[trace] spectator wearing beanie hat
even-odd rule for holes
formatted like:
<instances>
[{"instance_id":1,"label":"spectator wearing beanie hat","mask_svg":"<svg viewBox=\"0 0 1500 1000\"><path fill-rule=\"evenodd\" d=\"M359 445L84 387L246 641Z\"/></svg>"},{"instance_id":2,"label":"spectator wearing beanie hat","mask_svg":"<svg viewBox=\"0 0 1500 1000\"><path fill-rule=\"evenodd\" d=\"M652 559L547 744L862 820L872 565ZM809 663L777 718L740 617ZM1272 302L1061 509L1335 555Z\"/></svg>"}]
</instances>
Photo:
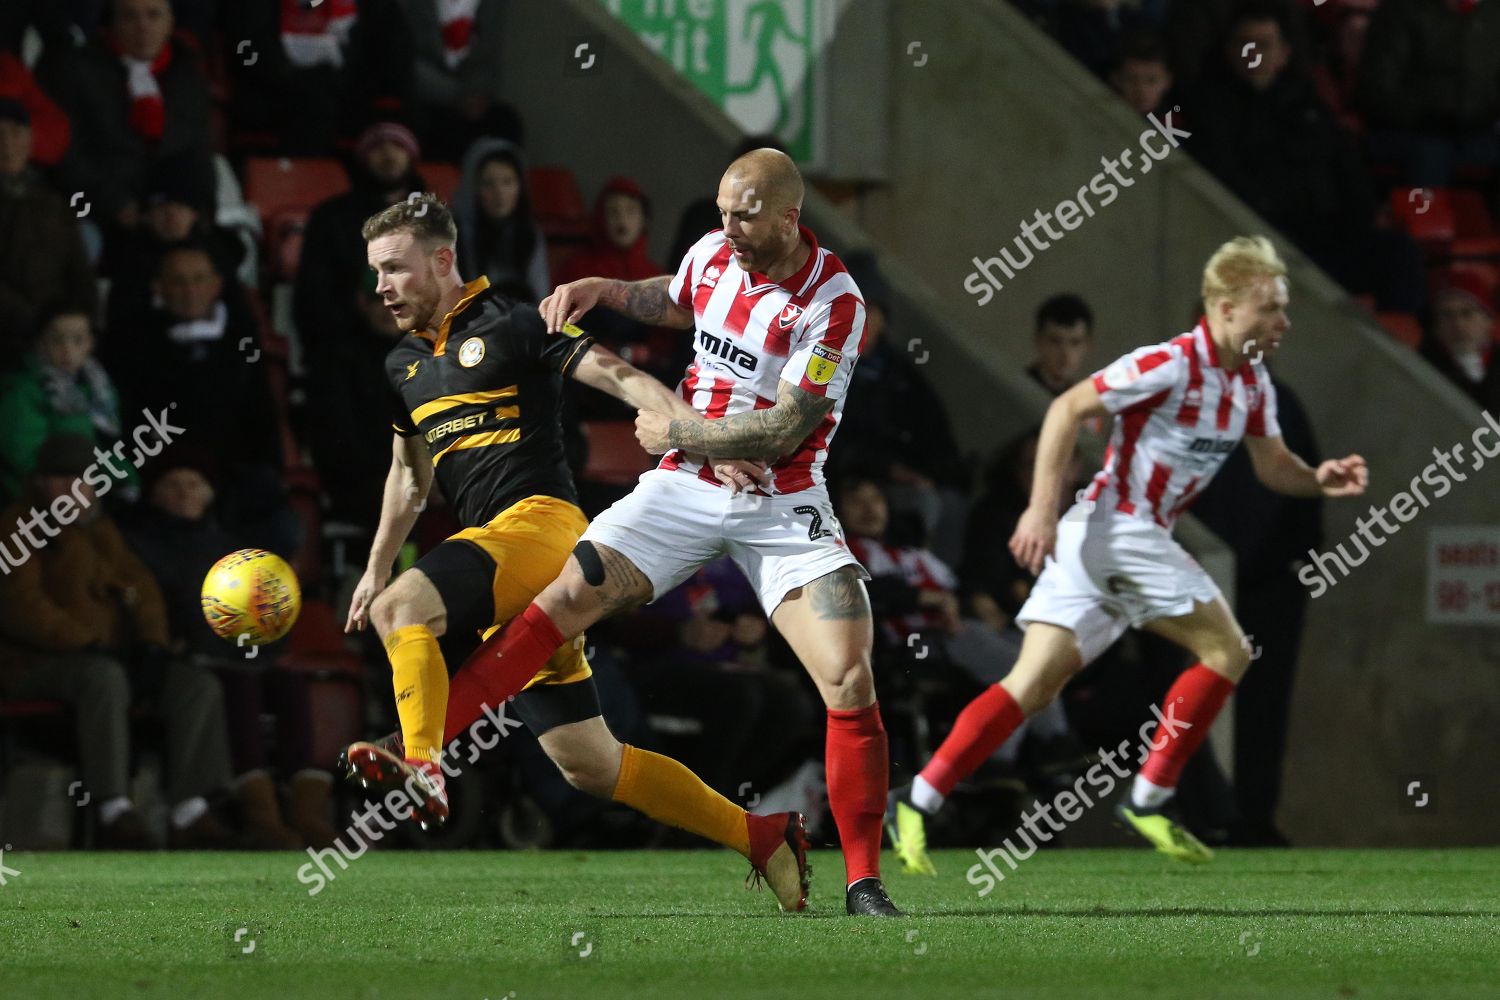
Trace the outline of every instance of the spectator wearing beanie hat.
<instances>
[{"instance_id":1,"label":"spectator wearing beanie hat","mask_svg":"<svg viewBox=\"0 0 1500 1000\"><path fill-rule=\"evenodd\" d=\"M351 189L323 202L312 211L306 229L293 298L293 311L309 379L314 384L328 375L339 354L339 347L357 337L360 321L357 302L368 270L366 247L360 231L366 218L426 188L415 167L421 152L413 132L397 122L383 121L370 126L359 137L349 170Z\"/></svg>"}]
</instances>

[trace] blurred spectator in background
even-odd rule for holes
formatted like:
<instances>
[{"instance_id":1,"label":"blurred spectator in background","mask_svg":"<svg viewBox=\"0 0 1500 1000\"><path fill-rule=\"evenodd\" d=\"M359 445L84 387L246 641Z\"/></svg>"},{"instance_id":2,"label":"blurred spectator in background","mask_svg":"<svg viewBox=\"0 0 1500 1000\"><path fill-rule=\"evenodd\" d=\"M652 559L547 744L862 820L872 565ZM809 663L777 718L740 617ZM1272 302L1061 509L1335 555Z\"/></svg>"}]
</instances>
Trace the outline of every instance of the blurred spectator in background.
<instances>
[{"instance_id":1,"label":"blurred spectator in background","mask_svg":"<svg viewBox=\"0 0 1500 1000\"><path fill-rule=\"evenodd\" d=\"M1119 56L1110 71L1108 79L1111 86L1134 112L1143 116L1154 114L1159 117L1171 110L1175 100L1173 93L1173 76L1167 62L1165 44L1160 35L1146 31L1136 31L1122 38ZM1182 120L1174 119L1181 128Z\"/></svg>"},{"instance_id":2,"label":"blurred spectator in background","mask_svg":"<svg viewBox=\"0 0 1500 1000\"><path fill-rule=\"evenodd\" d=\"M212 163L193 156L181 156L161 160L152 167L143 191L142 210L137 225L112 228L107 234L99 269L110 280L106 329L112 329L149 309L161 258L167 249L191 241L207 249L213 255L217 272L228 277L236 274L244 248L235 235L214 225L215 189Z\"/></svg>"},{"instance_id":3,"label":"blurred spectator in background","mask_svg":"<svg viewBox=\"0 0 1500 1000\"><path fill-rule=\"evenodd\" d=\"M110 450L123 436L117 391L103 367L92 355L95 342L89 315L63 308L46 316L36 349L27 355L24 370L0 376L0 503L12 502L34 470L41 445L55 434L77 434L103 450ZM122 499L131 503L140 495L136 470L127 463L113 489Z\"/></svg>"},{"instance_id":4,"label":"blurred spectator in background","mask_svg":"<svg viewBox=\"0 0 1500 1000\"><path fill-rule=\"evenodd\" d=\"M1186 93L1194 89L1202 76L1211 74L1216 65L1219 46L1230 30L1231 24L1246 0L1172 0L1167 7L1163 24L1170 64L1180 92ZM1292 58L1300 59L1308 52L1306 27L1294 0L1275 0L1275 9L1286 18L1284 24L1288 31Z\"/></svg>"},{"instance_id":5,"label":"blurred spectator in background","mask_svg":"<svg viewBox=\"0 0 1500 1000\"><path fill-rule=\"evenodd\" d=\"M319 204L312 212L307 223L293 297L293 314L309 380L314 385L329 377L340 354L336 347L356 339L364 318L359 311L357 295L364 286L369 267L361 227L368 217L426 187L414 168L421 152L414 134L404 126L394 122L380 122L366 129L359 137L349 169L350 189ZM468 267L460 256L460 268Z\"/></svg>"},{"instance_id":6,"label":"blurred spectator in background","mask_svg":"<svg viewBox=\"0 0 1500 1000\"><path fill-rule=\"evenodd\" d=\"M337 835L328 820L332 774L314 766L311 756L313 719L308 676L275 668L274 653L262 648L252 660L213 632L200 612L201 583L217 560L245 545L221 525L213 514L215 494L207 474L212 465L200 449L178 445L152 460L145 470L147 501L125 528L126 539L152 574L165 599L169 644L174 655L192 660L198 668L213 671L224 689L232 771L239 776L235 784L250 847L266 850L329 846ZM284 820L273 774L289 780L289 806ZM266 719L274 720L274 739L268 740L264 728ZM267 742L274 748L274 761L267 756Z\"/></svg>"},{"instance_id":7,"label":"blurred spectator in background","mask_svg":"<svg viewBox=\"0 0 1500 1000\"><path fill-rule=\"evenodd\" d=\"M503 138L519 144L524 140L521 120L514 108L503 100L501 83L503 0L400 0L409 23L415 54L413 96L423 120L420 133L431 158L456 162L470 144L481 136Z\"/></svg>"},{"instance_id":8,"label":"blurred spectator in background","mask_svg":"<svg viewBox=\"0 0 1500 1000\"><path fill-rule=\"evenodd\" d=\"M337 471L323 478L322 486L329 499L328 519L359 526L371 539L378 525L381 497L391 462L392 434L390 426L392 399L385 371L385 357L402 336L394 317L374 291L376 277L368 271L366 283L355 293L357 321L354 335L327 346L327 370L307 399L309 435L315 468Z\"/></svg>"},{"instance_id":9,"label":"blurred spectator in background","mask_svg":"<svg viewBox=\"0 0 1500 1000\"><path fill-rule=\"evenodd\" d=\"M107 31L76 49L49 46L37 68L37 78L64 109L72 122L72 145L61 172L62 189L81 193L97 219L126 226L136 225L148 173L153 163L165 157L189 155L208 161L210 92L196 49L173 35L173 15L168 0L110 0Z\"/></svg>"},{"instance_id":10,"label":"blurred spectator in background","mask_svg":"<svg viewBox=\"0 0 1500 1000\"><path fill-rule=\"evenodd\" d=\"M1132 32L1160 27L1165 15L1168 0L1062 0L1056 7L1052 29L1059 42L1090 71L1100 78L1105 78L1120 60L1125 37Z\"/></svg>"},{"instance_id":11,"label":"blurred spectator in background","mask_svg":"<svg viewBox=\"0 0 1500 1000\"><path fill-rule=\"evenodd\" d=\"M1291 700L1309 594L1296 575L1308 551L1322 547L1322 499L1292 498L1270 491L1256 479L1247 448L1237 448L1195 502L1192 512L1233 550L1235 557L1234 611L1251 645L1255 665L1236 688L1234 707L1233 787L1241 826L1230 831L1232 841L1248 846L1287 846L1287 841L1276 826L1275 812L1280 796ZM1307 414L1299 399L1285 383L1273 376L1278 420L1288 449L1313 466L1321 459Z\"/></svg>"},{"instance_id":12,"label":"blurred spectator in background","mask_svg":"<svg viewBox=\"0 0 1500 1000\"><path fill-rule=\"evenodd\" d=\"M1092 311L1084 299L1074 293L1059 293L1044 301L1035 313L1034 348L1036 359L1026 370L1027 374L1052 396L1059 396L1087 374L1086 364L1088 355L1092 347L1094 319Z\"/></svg>"},{"instance_id":13,"label":"blurred spectator in background","mask_svg":"<svg viewBox=\"0 0 1500 1000\"><path fill-rule=\"evenodd\" d=\"M26 110L32 130L31 162L46 167L54 167L63 160L71 141L70 123L66 114L38 85L24 63L17 56L0 50L0 100L15 100Z\"/></svg>"},{"instance_id":14,"label":"blurred spectator in background","mask_svg":"<svg viewBox=\"0 0 1500 1000\"><path fill-rule=\"evenodd\" d=\"M98 805L102 846L137 849L155 847L154 838L129 800L130 710L133 705L164 722L171 847L213 848L229 847L233 835L209 810L207 797L230 786L231 776L222 693L212 675L168 654L166 614L161 593L147 570L130 551L95 496L90 478L79 478L96 460L87 437L61 434L48 440L38 454L37 470L21 500L0 516L0 524L18 526L4 545L10 568L0 581L0 677L9 698L58 699L73 706L84 787ZM49 524L50 538L37 538L41 519ZM22 518L34 543L29 546L22 537ZM37 518L37 508L57 513Z\"/></svg>"},{"instance_id":15,"label":"blurred spectator in background","mask_svg":"<svg viewBox=\"0 0 1500 1000\"><path fill-rule=\"evenodd\" d=\"M906 543L932 548L947 560L959 557L969 471L952 430L944 400L921 371L929 356L919 340L891 334L888 324L891 306L891 291L872 254L858 251L845 257L846 266L859 288L865 304L865 335L839 427L840 445L838 462L877 468L884 479L892 506L917 523L898 523L895 535Z\"/></svg>"},{"instance_id":16,"label":"blurred spectator in background","mask_svg":"<svg viewBox=\"0 0 1500 1000\"><path fill-rule=\"evenodd\" d=\"M558 285L593 276L632 282L666 274L665 267L651 259L647 247L651 214L649 199L638 183L630 177L616 176L604 182L594 204L590 241L559 267L555 278ZM651 326L628 318L612 309L597 307L589 313L583 325L599 343L621 355L633 365L672 385L691 361L692 338L684 336L683 331ZM631 417L630 408L598 392L578 395L581 416L588 418Z\"/></svg>"},{"instance_id":17,"label":"blurred spectator in background","mask_svg":"<svg viewBox=\"0 0 1500 1000\"><path fill-rule=\"evenodd\" d=\"M1495 133L1500 120L1500 5L1469 0L1384 0L1373 13L1365 40L1358 82L1359 105L1370 131L1367 141L1374 158L1399 164L1406 184L1438 187L1450 184L1457 166L1471 163L1491 170L1500 160L1500 140Z\"/></svg>"},{"instance_id":18,"label":"blurred spectator in background","mask_svg":"<svg viewBox=\"0 0 1500 1000\"><path fill-rule=\"evenodd\" d=\"M1489 412L1500 414L1500 364L1494 363L1495 331L1494 311L1482 288L1473 287L1460 276L1454 276L1435 298L1432 321L1420 349L1422 355L1444 376Z\"/></svg>"},{"instance_id":19,"label":"blurred spectator in background","mask_svg":"<svg viewBox=\"0 0 1500 1000\"><path fill-rule=\"evenodd\" d=\"M886 656L902 661L927 661L930 653L936 655L920 669L931 672L947 662L959 667L968 678L984 686L1000 682L1009 672L1021 652L1021 633L1016 628L998 627L966 615L959 594L959 578L945 562L925 548L890 543L886 538L891 515L880 480L868 470L855 469L840 477L834 497L837 516L847 535L850 550L871 575L867 588L877 631L877 643L884 646ZM1062 706L1054 703L1026 720L1025 729L1046 740L1065 736L1068 730ZM1000 759L1014 761L1026 737L1019 731L1001 748Z\"/></svg>"},{"instance_id":20,"label":"blurred spectator in background","mask_svg":"<svg viewBox=\"0 0 1500 1000\"><path fill-rule=\"evenodd\" d=\"M55 303L94 315L97 307L95 279L77 224L76 213L28 166L33 142L29 112L16 100L0 98L0 366L15 363L32 345L38 332L41 310Z\"/></svg>"},{"instance_id":21,"label":"blurred spectator in background","mask_svg":"<svg viewBox=\"0 0 1500 1000\"><path fill-rule=\"evenodd\" d=\"M1375 227L1375 194L1353 141L1317 93L1309 73L1294 65L1289 27L1292 18L1278 0L1248 0L1237 9L1222 48L1219 66L1188 94L1192 135L1186 144L1199 161L1253 210L1284 233L1349 292L1374 294L1381 310L1420 313L1425 296L1420 249L1405 233Z\"/></svg>"},{"instance_id":22,"label":"blurred spectator in background","mask_svg":"<svg viewBox=\"0 0 1500 1000\"><path fill-rule=\"evenodd\" d=\"M260 330L242 295L227 296L211 252L190 242L168 250L161 258L154 289L161 306L124 319L108 333L100 357L117 381L126 413L170 408L172 422L200 441L212 440L221 465L214 473L224 484L227 508L221 512L232 529L244 535L248 543L277 552L295 552L301 532L287 505L281 474L281 422L272 397L265 365L252 362L260 348Z\"/></svg>"},{"instance_id":23,"label":"blurred spectator in background","mask_svg":"<svg viewBox=\"0 0 1500 1000\"><path fill-rule=\"evenodd\" d=\"M232 116L238 130L264 133L274 150L289 155L330 155L341 137L351 135L377 115L405 104L411 95L414 66L413 38L398 0L263 0L221 5L222 37L237 41L229 62L234 79Z\"/></svg>"},{"instance_id":24,"label":"blurred spectator in background","mask_svg":"<svg viewBox=\"0 0 1500 1000\"><path fill-rule=\"evenodd\" d=\"M536 303L552 291L545 238L534 220L524 157L517 146L503 139L481 139L474 142L464 156L460 182L454 198L453 213L458 226L458 268L468 281L484 274L495 287L518 299Z\"/></svg>"}]
</instances>

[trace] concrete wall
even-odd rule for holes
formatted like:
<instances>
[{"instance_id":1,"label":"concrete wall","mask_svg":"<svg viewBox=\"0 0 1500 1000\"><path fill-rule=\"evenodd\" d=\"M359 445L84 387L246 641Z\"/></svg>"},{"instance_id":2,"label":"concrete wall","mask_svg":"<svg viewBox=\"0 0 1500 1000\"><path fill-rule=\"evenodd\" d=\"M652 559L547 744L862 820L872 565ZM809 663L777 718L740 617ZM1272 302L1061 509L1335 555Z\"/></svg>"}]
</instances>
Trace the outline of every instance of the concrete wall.
<instances>
[{"instance_id":1,"label":"concrete wall","mask_svg":"<svg viewBox=\"0 0 1500 1000\"><path fill-rule=\"evenodd\" d=\"M865 114L887 123L889 187L865 198L854 224L814 194L806 214L826 244L843 252L875 241L897 295L896 328L949 396L963 446L984 453L1040 415L1046 399L1018 373L1028 355L1030 313L1044 296L1065 287L1085 292L1101 317L1097 361L1177 333L1188 326L1203 260L1224 238L1264 228L1179 152L1172 154L1031 264L982 308L964 287L974 256L988 257L1015 236L1020 222L1072 195L1100 169L1099 158L1136 145L1143 125L1006 5L990 0L857 0L843 17L887 17L885 48L867 53L864 73L883 82L889 106L872 101ZM1296 696L1282 821L1295 840L1311 844L1494 843L1500 749L1494 726L1500 697L1500 632L1427 626L1421 605L1428 528L1495 522L1496 476L1491 462L1377 551L1366 565L1312 604ZM592 0L515 0L506 71L516 103L527 110L533 159L571 165L589 196L609 173L641 177L657 201L655 250L661 255L683 204L710 191L737 133L711 105L642 48ZM1334 288L1292 253L1295 327L1277 368L1304 400L1327 453L1362 452L1374 468L1371 499L1382 502L1431 462L1431 448L1468 440L1480 416L1408 354L1362 320ZM1368 504L1329 503L1326 530L1330 542L1345 539ZM1436 808L1419 813L1402 807L1407 780L1419 775L1436 784ZM1224 573L1202 531L1186 524L1179 535ZM589 72L570 65L571 52L584 40L601 56ZM928 58L919 66L907 49L918 40ZM843 73L835 86L861 87L863 78Z\"/></svg>"}]
</instances>

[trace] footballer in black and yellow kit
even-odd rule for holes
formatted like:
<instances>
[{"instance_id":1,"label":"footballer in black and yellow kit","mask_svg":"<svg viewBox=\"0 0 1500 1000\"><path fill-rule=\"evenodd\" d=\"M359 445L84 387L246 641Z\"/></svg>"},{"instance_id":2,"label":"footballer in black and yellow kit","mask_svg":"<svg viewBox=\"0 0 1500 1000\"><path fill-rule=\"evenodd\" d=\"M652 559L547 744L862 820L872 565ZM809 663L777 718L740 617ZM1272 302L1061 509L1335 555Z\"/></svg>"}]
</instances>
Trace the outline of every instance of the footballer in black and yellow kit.
<instances>
[{"instance_id":1,"label":"footballer in black and yellow kit","mask_svg":"<svg viewBox=\"0 0 1500 1000\"><path fill-rule=\"evenodd\" d=\"M461 668L483 635L521 614L562 570L586 526L565 459L560 414L564 379L576 379L641 408L667 413L689 410L674 392L577 332L574 336L550 336L536 308L499 295L482 277L466 284L459 277L453 218L441 201L421 195L367 219L363 232L379 295L406 334L388 354L385 373L393 391L393 459L367 567L353 594L346 630L375 625L390 658L401 732L376 743L355 743L343 753L350 777L406 795L410 814L425 826L442 823L448 812L442 750L458 733L444 731L449 695L473 705L486 701L479 672ZM673 759L619 743L603 722L589 667L577 641L556 649L512 706L572 784L737 850L767 880L784 909L801 909L807 892L805 848L799 815L750 816ZM465 526L391 581L395 557L416 519L435 478ZM721 463L718 474L741 487L750 485L751 470L742 463Z\"/></svg>"}]
</instances>

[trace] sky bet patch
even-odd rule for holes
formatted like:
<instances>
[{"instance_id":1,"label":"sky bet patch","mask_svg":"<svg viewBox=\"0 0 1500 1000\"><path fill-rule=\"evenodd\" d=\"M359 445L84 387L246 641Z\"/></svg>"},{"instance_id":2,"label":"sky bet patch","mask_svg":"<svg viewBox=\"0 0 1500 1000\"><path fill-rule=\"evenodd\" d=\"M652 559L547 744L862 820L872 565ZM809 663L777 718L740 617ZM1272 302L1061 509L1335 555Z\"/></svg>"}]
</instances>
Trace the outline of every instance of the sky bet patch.
<instances>
[{"instance_id":1,"label":"sky bet patch","mask_svg":"<svg viewBox=\"0 0 1500 1000\"><path fill-rule=\"evenodd\" d=\"M806 377L812 383L818 385L827 385L833 377L842 358L842 352L822 344L815 344L806 371Z\"/></svg>"}]
</instances>

